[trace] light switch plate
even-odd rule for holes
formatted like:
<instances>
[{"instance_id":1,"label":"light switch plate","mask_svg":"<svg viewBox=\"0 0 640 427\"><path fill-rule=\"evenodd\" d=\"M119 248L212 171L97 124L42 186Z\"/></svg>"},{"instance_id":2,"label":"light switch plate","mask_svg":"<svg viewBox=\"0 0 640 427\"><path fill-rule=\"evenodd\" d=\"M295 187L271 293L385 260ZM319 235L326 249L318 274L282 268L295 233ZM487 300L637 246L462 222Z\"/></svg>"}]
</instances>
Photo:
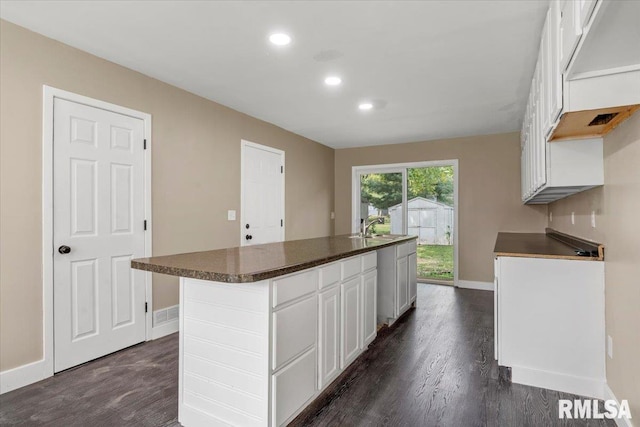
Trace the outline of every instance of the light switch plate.
<instances>
[{"instance_id":1,"label":"light switch plate","mask_svg":"<svg viewBox=\"0 0 640 427\"><path fill-rule=\"evenodd\" d=\"M592 228L596 228L596 212L594 211L592 211L591 216L591 226Z\"/></svg>"},{"instance_id":2,"label":"light switch plate","mask_svg":"<svg viewBox=\"0 0 640 427\"><path fill-rule=\"evenodd\" d=\"M330 214L330 219L335 219L335 214L336 213L332 212Z\"/></svg>"},{"instance_id":3,"label":"light switch plate","mask_svg":"<svg viewBox=\"0 0 640 427\"><path fill-rule=\"evenodd\" d=\"M575 212L571 212L571 224L574 225L575 225Z\"/></svg>"},{"instance_id":4,"label":"light switch plate","mask_svg":"<svg viewBox=\"0 0 640 427\"><path fill-rule=\"evenodd\" d=\"M236 211L234 210L228 210L228 220L231 221L235 221L236 219Z\"/></svg>"},{"instance_id":5,"label":"light switch plate","mask_svg":"<svg viewBox=\"0 0 640 427\"><path fill-rule=\"evenodd\" d=\"M612 338L609 334L607 337L607 353L610 359L611 358L612 360L613 356L613 349Z\"/></svg>"}]
</instances>

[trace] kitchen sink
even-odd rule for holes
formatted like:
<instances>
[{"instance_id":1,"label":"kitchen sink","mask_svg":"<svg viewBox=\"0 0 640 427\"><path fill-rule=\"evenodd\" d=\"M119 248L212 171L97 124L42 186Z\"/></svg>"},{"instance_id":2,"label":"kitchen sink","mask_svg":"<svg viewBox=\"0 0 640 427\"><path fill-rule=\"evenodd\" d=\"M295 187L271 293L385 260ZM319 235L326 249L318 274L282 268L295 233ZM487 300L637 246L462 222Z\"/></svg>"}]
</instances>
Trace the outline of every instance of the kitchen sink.
<instances>
[{"instance_id":1,"label":"kitchen sink","mask_svg":"<svg viewBox=\"0 0 640 427\"><path fill-rule=\"evenodd\" d=\"M369 235L365 236L353 235L349 236L349 238L356 239L364 239L385 240L394 240L399 237L401 237L400 235L382 234L379 234L375 235Z\"/></svg>"}]
</instances>

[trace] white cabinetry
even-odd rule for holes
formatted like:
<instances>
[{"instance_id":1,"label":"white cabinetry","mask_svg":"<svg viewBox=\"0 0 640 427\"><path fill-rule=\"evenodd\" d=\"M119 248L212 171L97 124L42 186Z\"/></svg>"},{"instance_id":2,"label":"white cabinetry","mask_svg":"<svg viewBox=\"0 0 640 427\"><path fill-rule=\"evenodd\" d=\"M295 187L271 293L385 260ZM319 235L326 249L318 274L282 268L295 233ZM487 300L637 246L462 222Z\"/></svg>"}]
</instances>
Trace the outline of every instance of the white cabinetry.
<instances>
[{"instance_id":1,"label":"white cabinetry","mask_svg":"<svg viewBox=\"0 0 640 427\"><path fill-rule=\"evenodd\" d=\"M408 265L407 256L396 259L396 293L397 297L396 304L396 313L403 313L407 310L409 305L408 292Z\"/></svg>"},{"instance_id":2,"label":"white cabinetry","mask_svg":"<svg viewBox=\"0 0 640 427\"><path fill-rule=\"evenodd\" d=\"M341 327L341 306L340 301L341 289L338 285L319 294L319 334L318 349L319 357L318 361L319 367L319 387L322 388L329 383L337 376L340 371L340 349Z\"/></svg>"},{"instance_id":3,"label":"white cabinetry","mask_svg":"<svg viewBox=\"0 0 640 427\"><path fill-rule=\"evenodd\" d=\"M349 365L355 360L376 336L377 252L371 252L288 275L249 284L227 283L181 278L179 412L179 421L186 426L211 425L283 425L289 422Z\"/></svg>"},{"instance_id":4,"label":"white cabinetry","mask_svg":"<svg viewBox=\"0 0 640 427\"><path fill-rule=\"evenodd\" d=\"M392 324L415 302L417 290L417 274L416 240L412 240L406 243L378 250L378 274L377 311L378 323L385 323Z\"/></svg>"},{"instance_id":5,"label":"white cabinetry","mask_svg":"<svg viewBox=\"0 0 640 427\"><path fill-rule=\"evenodd\" d=\"M341 312L342 322L342 343L341 362L340 366L342 370L353 361L359 355L361 336L361 305L360 301L361 295L361 287L360 278L358 277L341 284L341 294L342 308Z\"/></svg>"},{"instance_id":6,"label":"white cabinetry","mask_svg":"<svg viewBox=\"0 0 640 427\"><path fill-rule=\"evenodd\" d=\"M365 348L375 339L377 332L377 270L372 270L362 276L361 280L362 284L362 332L361 336L362 338L361 348Z\"/></svg>"},{"instance_id":7,"label":"white cabinetry","mask_svg":"<svg viewBox=\"0 0 640 427\"><path fill-rule=\"evenodd\" d=\"M409 297L409 301L415 302L417 297L417 252L412 252L407 256L408 264L408 279Z\"/></svg>"},{"instance_id":8,"label":"white cabinetry","mask_svg":"<svg viewBox=\"0 0 640 427\"><path fill-rule=\"evenodd\" d=\"M522 198L523 202L533 204L545 204L569 195L603 184L603 169L602 138L594 138L583 140L576 146L575 140L552 142L547 142L551 132L558 124L563 108L563 74L582 33L582 13L591 6L581 1L566 1L561 12L561 3L557 0L552 0L547 15L542 35L538 60L532 82L521 133L521 148Z\"/></svg>"},{"instance_id":9,"label":"white cabinetry","mask_svg":"<svg viewBox=\"0 0 640 427\"><path fill-rule=\"evenodd\" d=\"M273 425L282 425L308 401L315 395L316 391L315 371L316 365L316 354L315 349L311 349L273 375L272 380L273 412L272 410Z\"/></svg>"},{"instance_id":10,"label":"white cabinetry","mask_svg":"<svg viewBox=\"0 0 640 427\"><path fill-rule=\"evenodd\" d=\"M506 257L500 256L495 261L495 354L499 365L512 367L512 382L599 398L604 397L605 371L604 349L605 345L604 312L604 263L599 261Z\"/></svg>"}]
</instances>

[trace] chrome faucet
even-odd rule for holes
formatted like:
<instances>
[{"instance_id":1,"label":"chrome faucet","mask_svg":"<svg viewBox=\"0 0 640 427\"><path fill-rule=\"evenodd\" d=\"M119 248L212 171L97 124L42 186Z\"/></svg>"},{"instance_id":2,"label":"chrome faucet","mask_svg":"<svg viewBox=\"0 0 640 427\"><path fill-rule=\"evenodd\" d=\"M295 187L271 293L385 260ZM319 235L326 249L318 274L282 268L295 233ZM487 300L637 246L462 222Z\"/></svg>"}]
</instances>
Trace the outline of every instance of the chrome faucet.
<instances>
[{"instance_id":1,"label":"chrome faucet","mask_svg":"<svg viewBox=\"0 0 640 427\"><path fill-rule=\"evenodd\" d=\"M367 237L367 233L370 227L374 224L378 222L378 220L376 219L365 225L365 220L361 218L361 221L360 226L361 230L360 233L361 237Z\"/></svg>"}]
</instances>

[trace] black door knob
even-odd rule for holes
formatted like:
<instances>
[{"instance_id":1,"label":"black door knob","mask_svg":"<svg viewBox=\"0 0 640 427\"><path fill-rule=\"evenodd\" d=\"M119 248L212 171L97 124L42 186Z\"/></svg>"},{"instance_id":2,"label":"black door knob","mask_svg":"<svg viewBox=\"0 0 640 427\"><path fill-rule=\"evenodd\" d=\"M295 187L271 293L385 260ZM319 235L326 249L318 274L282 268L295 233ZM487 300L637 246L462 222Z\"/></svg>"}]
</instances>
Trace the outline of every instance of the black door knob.
<instances>
[{"instance_id":1,"label":"black door knob","mask_svg":"<svg viewBox=\"0 0 640 427\"><path fill-rule=\"evenodd\" d=\"M250 227L249 223L248 225L247 223L245 226L246 229L249 229Z\"/></svg>"},{"instance_id":2,"label":"black door knob","mask_svg":"<svg viewBox=\"0 0 640 427\"><path fill-rule=\"evenodd\" d=\"M66 254L70 253L71 249L69 246L63 245L58 248L58 252L61 254Z\"/></svg>"},{"instance_id":3,"label":"black door knob","mask_svg":"<svg viewBox=\"0 0 640 427\"><path fill-rule=\"evenodd\" d=\"M252 239L252 235L247 234L246 237L245 235L246 240L250 240Z\"/></svg>"}]
</instances>

